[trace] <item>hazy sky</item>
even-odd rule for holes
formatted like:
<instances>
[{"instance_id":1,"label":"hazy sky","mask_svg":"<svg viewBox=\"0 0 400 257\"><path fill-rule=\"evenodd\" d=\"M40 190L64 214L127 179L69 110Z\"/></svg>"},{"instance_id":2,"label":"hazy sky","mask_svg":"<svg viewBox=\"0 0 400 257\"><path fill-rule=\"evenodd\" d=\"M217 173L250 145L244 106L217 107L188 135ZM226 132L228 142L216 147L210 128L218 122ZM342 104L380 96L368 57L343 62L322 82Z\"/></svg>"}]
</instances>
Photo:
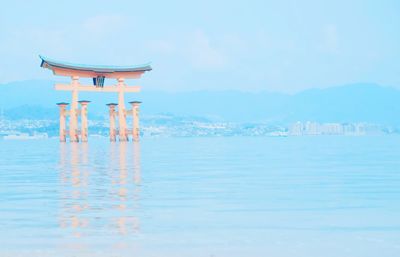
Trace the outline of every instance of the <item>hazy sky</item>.
<instances>
[{"instance_id":1,"label":"hazy sky","mask_svg":"<svg viewBox=\"0 0 400 257\"><path fill-rule=\"evenodd\" d=\"M321 88L349 83L372 82L400 88L400 0L363 1L265 1L204 0L200 1L118 1L83 1L18 1L14 0L0 5L0 83L17 80L40 79L53 79L51 72L40 68L39 53L52 58L81 63L125 65L152 62L153 71L146 74L139 84L148 89L174 91L207 90L228 90L257 91L261 90L291 92L317 87Z\"/></svg>"}]
</instances>

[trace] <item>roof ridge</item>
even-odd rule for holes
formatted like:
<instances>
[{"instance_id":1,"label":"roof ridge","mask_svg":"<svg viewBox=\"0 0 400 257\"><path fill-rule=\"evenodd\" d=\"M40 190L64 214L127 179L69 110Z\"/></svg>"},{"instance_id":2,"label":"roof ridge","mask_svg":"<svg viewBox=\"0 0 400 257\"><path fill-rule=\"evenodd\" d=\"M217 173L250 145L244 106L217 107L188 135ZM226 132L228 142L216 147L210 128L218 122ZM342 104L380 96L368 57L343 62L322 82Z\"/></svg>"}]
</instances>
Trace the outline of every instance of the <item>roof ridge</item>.
<instances>
[{"instance_id":1,"label":"roof ridge","mask_svg":"<svg viewBox=\"0 0 400 257\"><path fill-rule=\"evenodd\" d=\"M45 68L49 68L51 66L62 68L77 70L91 71L96 72L127 72L144 71L148 71L152 70L151 66L151 62L145 64L130 66L103 65L90 65L73 63L62 61L52 59L46 57L42 55L39 55L40 59L42 60L41 67Z\"/></svg>"}]
</instances>

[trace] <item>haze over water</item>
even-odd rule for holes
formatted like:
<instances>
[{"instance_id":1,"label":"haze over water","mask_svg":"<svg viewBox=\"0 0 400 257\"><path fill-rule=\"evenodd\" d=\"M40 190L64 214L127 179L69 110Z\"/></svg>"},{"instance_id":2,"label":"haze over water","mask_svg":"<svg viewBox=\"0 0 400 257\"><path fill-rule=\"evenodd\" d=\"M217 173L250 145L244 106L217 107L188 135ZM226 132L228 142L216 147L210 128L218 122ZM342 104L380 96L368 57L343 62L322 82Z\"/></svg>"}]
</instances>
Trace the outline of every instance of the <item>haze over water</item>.
<instances>
[{"instance_id":1,"label":"haze over water","mask_svg":"<svg viewBox=\"0 0 400 257\"><path fill-rule=\"evenodd\" d=\"M91 138L88 144L61 144L56 140L30 141L0 141L0 231L0 256L283 256L350 256L355 257L396 256L400 251L400 221L398 217L400 209L400 136L359 137L332 137L249 138L243 137L213 138L145 138L139 143L110 143L104 138Z\"/></svg>"}]
</instances>

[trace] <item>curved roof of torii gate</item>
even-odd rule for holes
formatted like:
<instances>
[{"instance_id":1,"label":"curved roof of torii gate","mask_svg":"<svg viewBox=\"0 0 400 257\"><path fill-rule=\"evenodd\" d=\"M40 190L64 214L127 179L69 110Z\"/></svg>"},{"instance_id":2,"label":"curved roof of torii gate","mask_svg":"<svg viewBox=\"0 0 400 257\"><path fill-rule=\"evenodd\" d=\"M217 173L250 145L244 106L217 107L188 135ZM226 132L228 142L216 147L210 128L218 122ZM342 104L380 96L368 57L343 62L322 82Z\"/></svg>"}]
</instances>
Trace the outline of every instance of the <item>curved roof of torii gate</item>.
<instances>
[{"instance_id":1,"label":"curved roof of torii gate","mask_svg":"<svg viewBox=\"0 0 400 257\"><path fill-rule=\"evenodd\" d=\"M42 61L41 63L41 67L51 69L55 75L68 76L94 77L99 76L103 76L109 78L117 78L121 77L130 78L138 78L142 74L147 71L151 71L152 69L150 63L141 65L129 66L117 66L95 65L75 64L67 62L54 60L43 56L39 55Z\"/></svg>"}]
</instances>

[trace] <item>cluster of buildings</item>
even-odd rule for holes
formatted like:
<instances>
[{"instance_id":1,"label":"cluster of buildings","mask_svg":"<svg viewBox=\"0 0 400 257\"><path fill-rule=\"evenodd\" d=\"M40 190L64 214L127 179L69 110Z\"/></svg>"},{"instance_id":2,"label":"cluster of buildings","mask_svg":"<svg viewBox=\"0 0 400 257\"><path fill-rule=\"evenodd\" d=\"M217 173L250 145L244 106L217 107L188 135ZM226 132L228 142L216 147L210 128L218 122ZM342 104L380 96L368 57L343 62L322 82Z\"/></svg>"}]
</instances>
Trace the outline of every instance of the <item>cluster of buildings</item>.
<instances>
[{"instance_id":1,"label":"cluster of buildings","mask_svg":"<svg viewBox=\"0 0 400 257\"><path fill-rule=\"evenodd\" d=\"M58 125L57 121L49 120L30 120L26 119L16 120L8 120L3 117L0 120L0 139L29 139L33 138L37 139L41 138L46 138L54 134L58 133L57 128L58 130Z\"/></svg>"},{"instance_id":2,"label":"cluster of buildings","mask_svg":"<svg viewBox=\"0 0 400 257\"><path fill-rule=\"evenodd\" d=\"M394 129L389 128L378 125L365 123L323 123L313 122L307 121L309 122L297 122L289 126L288 131L288 135L292 136L313 135L354 135L358 136L376 134L382 134L390 132L394 132Z\"/></svg>"},{"instance_id":3,"label":"cluster of buildings","mask_svg":"<svg viewBox=\"0 0 400 257\"><path fill-rule=\"evenodd\" d=\"M215 122L188 117L186 118L172 116L164 117L147 117L145 116L142 123L141 136L146 137L193 137L216 136L307 136L330 135L352 135L356 136L399 133L399 131L393 128L365 123L329 123L307 122L297 122L287 126L256 123L245 123ZM50 137L57 137L59 133L59 127L58 120L14 120L0 119L0 139L38 139ZM109 137L109 120L89 120L88 127L92 136L98 136Z\"/></svg>"}]
</instances>

